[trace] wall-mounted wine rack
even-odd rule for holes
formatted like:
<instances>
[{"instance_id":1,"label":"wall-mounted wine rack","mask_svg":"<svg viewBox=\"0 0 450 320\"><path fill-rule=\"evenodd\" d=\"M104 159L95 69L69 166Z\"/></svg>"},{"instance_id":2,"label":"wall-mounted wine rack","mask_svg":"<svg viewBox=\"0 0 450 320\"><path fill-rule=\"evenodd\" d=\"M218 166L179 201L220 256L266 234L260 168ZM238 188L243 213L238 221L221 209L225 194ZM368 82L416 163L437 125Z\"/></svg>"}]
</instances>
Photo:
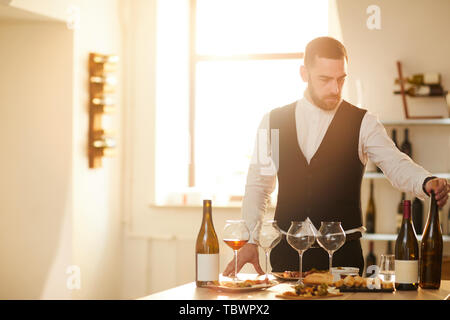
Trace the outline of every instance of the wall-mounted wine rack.
<instances>
[{"instance_id":1,"label":"wall-mounted wine rack","mask_svg":"<svg viewBox=\"0 0 450 320\"><path fill-rule=\"evenodd\" d=\"M102 158L116 155L116 146L115 133L104 129L102 120L104 115L111 114L115 112L117 101L116 95L117 87L118 55L108 55L96 53L90 53L89 58L89 123L88 148L89 168L98 168L102 166Z\"/></svg>"}]
</instances>

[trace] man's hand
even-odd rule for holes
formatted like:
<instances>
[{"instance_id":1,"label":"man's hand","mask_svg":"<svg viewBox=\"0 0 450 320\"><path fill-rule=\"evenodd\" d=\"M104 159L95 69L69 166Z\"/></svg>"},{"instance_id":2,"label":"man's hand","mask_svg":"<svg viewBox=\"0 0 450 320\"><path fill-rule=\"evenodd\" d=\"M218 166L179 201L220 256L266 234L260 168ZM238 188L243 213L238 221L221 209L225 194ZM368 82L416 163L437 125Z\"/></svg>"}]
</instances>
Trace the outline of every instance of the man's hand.
<instances>
[{"instance_id":1,"label":"man's hand","mask_svg":"<svg viewBox=\"0 0 450 320\"><path fill-rule=\"evenodd\" d=\"M246 263L252 263L257 273L261 275L265 273L261 268L259 261L258 246L255 244L248 243L242 247L238 252L237 259L237 272L239 272ZM227 266L223 272L223 275L229 277L234 276L235 270L235 259L233 259Z\"/></svg>"},{"instance_id":2,"label":"man's hand","mask_svg":"<svg viewBox=\"0 0 450 320\"><path fill-rule=\"evenodd\" d=\"M429 180L425 185L425 189L429 195L433 189L434 192L438 207L443 207L446 203L449 197L450 187L450 186L446 179L440 178L436 178Z\"/></svg>"}]
</instances>

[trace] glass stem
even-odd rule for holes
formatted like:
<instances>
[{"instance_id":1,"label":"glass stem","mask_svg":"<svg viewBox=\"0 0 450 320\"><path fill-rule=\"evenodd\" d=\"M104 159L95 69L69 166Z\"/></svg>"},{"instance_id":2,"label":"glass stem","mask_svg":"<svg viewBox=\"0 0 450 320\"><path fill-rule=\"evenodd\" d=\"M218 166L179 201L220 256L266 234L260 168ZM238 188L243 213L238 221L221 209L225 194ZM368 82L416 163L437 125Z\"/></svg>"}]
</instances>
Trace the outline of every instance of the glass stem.
<instances>
[{"instance_id":1,"label":"glass stem","mask_svg":"<svg viewBox=\"0 0 450 320\"><path fill-rule=\"evenodd\" d=\"M329 252L329 271L331 274L332 270L332 262L333 252Z\"/></svg>"},{"instance_id":2,"label":"glass stem","mask_svg":"<svg viewBox=\"0 0 450 320\"><path fill-rule=\"evenodd\" d=\"M299 282L302 283L303 283L302 268L302 259L303 251L299 251Z\"/></svg>"},{"instance_id":3,"label":"glass stem","mask_svg":"<svg viewBox=\"0 0 450 320\"><path fill-rule=\"evenodd\" d=\"M235 262L235 270L234 281L237 281L238 277L237 279L237 250L234 250Z\"/></svg>"},{"instance_id":4,"label":"glass stem","mask_svg":"<svg viewBox=\"0 0 450 320\"><path fill-rule=\"evenodd\" d=\"M267 250L265 253L266 258L265 259L265 267L266 275L266 279L268 279L268 266L269 252L271 251Z\"/></svg>"}]
</instances>

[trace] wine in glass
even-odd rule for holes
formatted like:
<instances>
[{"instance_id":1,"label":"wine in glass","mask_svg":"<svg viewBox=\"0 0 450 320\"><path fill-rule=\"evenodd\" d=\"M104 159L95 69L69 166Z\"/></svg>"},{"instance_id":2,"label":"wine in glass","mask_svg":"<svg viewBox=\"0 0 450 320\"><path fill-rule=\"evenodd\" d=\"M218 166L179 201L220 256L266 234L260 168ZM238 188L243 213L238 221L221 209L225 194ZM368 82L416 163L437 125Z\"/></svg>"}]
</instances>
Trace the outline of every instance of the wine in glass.
<instances>
[{"instance_id":1,"label":"wine in glass","mask_svg":"<svg viewBox=\"0 0 450 320\"><path fill-rule=\"evenodd\" d=\"M237 253L239 249L243 246L249 241L250 233L248 229L244 220L226 220L226 222L223 233L223 239L226 244L233 249L234 253L235 267L235 271L233 279L235 282L238 280L237 273Z\"/></svg>"},{"instance_id":2,"label":"wine in glass","mask_svg":"<svg viewBox=\"0 0 450 320\"><path fill-rule=\"evenodd\" d=\"M317 240L320 246L328 252L329 256L329 272L332 273L332 260L334 252L338 250L345 242L346 238L345 232L342 227L340 222L321 222L321 226L318 232Z\"/></svg>"},{"instance_id":3,"label":"wine in glass","mask_svg":"<svg viewBox=\"0 0 450 320\"><path fill-rule=\"evenodd\" d=\"M258 222L253 232L253 239L258 246L262 248L265 253L265 269L266 273L265 278L267 282L268 279L268 261L270 252L280 241L282 237L281 231L278 226L276 220L263 220Z\"/></svg>"},{"instance_id":4,"label":"wine in glass","mask_svg":"<svg viewBox=\"0 0 450 320\"><path fill-rule=\"evenodd\" d=\"M302 222L296 221L292 221L289 229L286 236L287 238L287 242L298 252L299 256L299 277L298 284L303 284L302 261L302 256L305 251L310 248L315 241L315 235L311 227L310 223L306 221Z\"/></svg>"}]
</instances>

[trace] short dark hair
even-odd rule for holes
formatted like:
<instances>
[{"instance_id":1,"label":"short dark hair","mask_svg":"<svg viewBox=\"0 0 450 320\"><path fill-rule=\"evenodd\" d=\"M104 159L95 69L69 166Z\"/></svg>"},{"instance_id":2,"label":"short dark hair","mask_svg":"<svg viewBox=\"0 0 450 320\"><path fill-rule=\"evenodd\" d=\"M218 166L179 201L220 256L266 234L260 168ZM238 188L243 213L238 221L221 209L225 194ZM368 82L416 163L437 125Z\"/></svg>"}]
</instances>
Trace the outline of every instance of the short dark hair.
<instances>
[{"instance_id":1,"label":"short dark hair","mask_svg":"<svg viewBox=\"0 0 450 320\"><path fill-rule=\"evenodd\" d=\"M343 44L339 41L331 37L319 37L310 41L307 45L305 50L304 61L304 65L307 67L313 66L314 62L316 56L332 59L340 59L344 56L347 62L348 62L347 52Z\"/></svg>"}]
</instances>

